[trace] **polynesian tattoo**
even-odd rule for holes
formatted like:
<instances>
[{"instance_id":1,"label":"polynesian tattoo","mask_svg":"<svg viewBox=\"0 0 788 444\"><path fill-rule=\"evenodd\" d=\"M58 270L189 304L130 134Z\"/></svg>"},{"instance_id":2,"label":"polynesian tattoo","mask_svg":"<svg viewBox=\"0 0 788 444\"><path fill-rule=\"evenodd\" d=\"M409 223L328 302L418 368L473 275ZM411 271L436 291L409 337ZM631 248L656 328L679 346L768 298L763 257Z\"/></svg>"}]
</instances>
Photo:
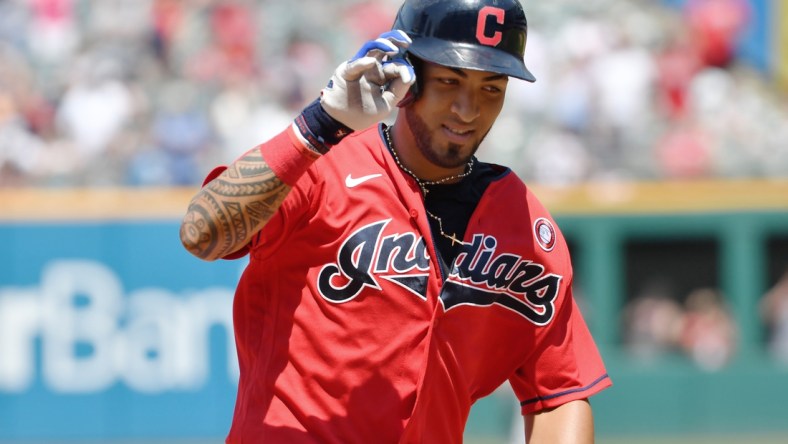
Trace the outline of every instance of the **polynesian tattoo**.
<instances>
[{"instance_id":1,"label":"polynesian tattoo","mask_svg":"<svg viewBox=\"0 0 788 444\"><path fill-rule=\"evenodd\" d=\"M246 245L258 230L269 221L285 199L291 188L279 179L264 160L258 148L250 151L233 163L215 179L202 188L190 203L181 228L181 239L184 245L192 254L204 259L219 258L231 253Z\"/></svg>"}]
</instances>

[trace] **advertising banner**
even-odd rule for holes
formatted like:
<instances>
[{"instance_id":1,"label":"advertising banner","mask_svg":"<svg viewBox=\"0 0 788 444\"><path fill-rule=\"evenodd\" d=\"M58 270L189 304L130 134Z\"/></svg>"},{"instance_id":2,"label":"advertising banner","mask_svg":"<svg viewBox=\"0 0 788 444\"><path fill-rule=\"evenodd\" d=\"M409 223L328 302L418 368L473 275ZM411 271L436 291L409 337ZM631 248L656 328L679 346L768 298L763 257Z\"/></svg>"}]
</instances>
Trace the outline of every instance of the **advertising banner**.
<instances>
[{"instance_id":1,"label":"advertising banner","mask_svg":"<svg viewBox=\"0 0 788 444\"><path fill-rule=\"evenodd\" d=\"M216 437L219 442L229 428L238 375L232 330L232 292L245 260L205 263L189 255L180 244L177 220L168 221L38 222L0 222L0 243L6 252L0 258L0 440L23 439Z\"/></svg>"}]
</instances>

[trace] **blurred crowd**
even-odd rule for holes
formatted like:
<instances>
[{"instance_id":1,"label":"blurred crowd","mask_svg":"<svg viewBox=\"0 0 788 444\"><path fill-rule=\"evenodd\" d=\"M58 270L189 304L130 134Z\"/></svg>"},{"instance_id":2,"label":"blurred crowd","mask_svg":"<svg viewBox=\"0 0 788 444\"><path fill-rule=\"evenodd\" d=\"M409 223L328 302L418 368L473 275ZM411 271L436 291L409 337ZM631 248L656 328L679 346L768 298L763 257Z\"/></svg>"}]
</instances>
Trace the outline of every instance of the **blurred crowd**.
<instances>
[{"instance_id":1,"label":"blurred crowd","mask_svg":"<svg viewBox=\"0 0 788 444\"><path fill-rule=\"evenodd\" d=\"M388 28L395 6L379 1L301 1L297 7L283 0L0 0L0 185L69 186L173 186L198 184L211 164L226 162L285 127L297 111L316 96L338 61L356 51L349 49Z\"/></svg>"},{"instance_id":2,"label":"blurred crowd","mask_svg":"<svg viewBox=\"0 0 788 444\"><path fill-rule=\"evenodd\" d=\"M189 186L198 184L212 165L227 162L284 128L301 108L316 96L337 64L354 53L363 42L388 29L400 0L302 0L296 4L282 0L0 0L0 186ZM506 163L529 182L559 185L594 180L788 176L788 114L785 101L762 75L740 62L735 50L750 13L747 0L688 0L680 10L667 9L657 0L558 0L547 2L523 0L530 25L526 62L537 78L537 83L511 81L507 106L480 153L485 160Z\"/></svg>"},{"instance_id":3,"label":"blurred crowd","mask_svg":"<svg viewBox=\"0 0 788 444\"><path fill-rule=\"evenodd\" d=\"M768 351L776 360L784 365L788 366L788 265L785 270L774 285L769 289L760 302L760 314L766 328L765 336Z\"/></svg>"},{"instance_id":4,"label":"blurred crowd","mask_svg":"<svg viewBox=\"0 0 788 444\"><path fill-rule=\"evenodd\" d=\"M626 304L623 314L623 335L625 347L635 358L647 362L669 355L680 355L688 358L700 368L706 371L716 371L724 368L733 361L739 348L739 330L729 304L719 290L707 287L693 289L685 295L675 294L666 283L655 282L636 295ZM780 365L788 366L788 267L759 301L759 317L764 328L762 337L767 355Z\"/></svg>"},{"instance_id":5,"label":"blurred crowd","mask_svg":"<svg viewBox=\"0 0 788 444\"><path fill-rule=\"evenodd\" d=\"M667 354L679 354L687 357L700 368L707 371L715 371L723 368L731 362L737 352L738 332L736 323L722 294L715 289L705 287L695 289L681 299L657 285L632 299L625 309L624 316L625 327L624 336L627 349L637 358L647 362L661 357Z\"/></svg>"}]
</instances>

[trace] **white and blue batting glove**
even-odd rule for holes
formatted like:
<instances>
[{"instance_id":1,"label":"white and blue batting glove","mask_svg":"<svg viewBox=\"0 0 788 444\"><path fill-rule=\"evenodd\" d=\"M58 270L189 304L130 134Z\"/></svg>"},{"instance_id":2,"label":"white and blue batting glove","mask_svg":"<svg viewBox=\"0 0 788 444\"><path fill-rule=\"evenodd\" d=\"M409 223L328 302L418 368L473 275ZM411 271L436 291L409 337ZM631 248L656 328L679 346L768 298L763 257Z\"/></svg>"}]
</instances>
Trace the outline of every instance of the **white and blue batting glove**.
<instances>
[{"instance_id":1,"label":"white and blue batting glove","mask_svg":"<svg viewBox=\"0 0 788 444\"><path fill-rule=\"evenodd\" d=\"M385 119L405 96L415 80L414 68L402 57L412 40L403 31L394 30L382 34L375 40L366 42L352 59L339 65L328 84L321 92L320 103L322 107L332 118L354 130L364 129Z\"/></svg>"}]
</instances>

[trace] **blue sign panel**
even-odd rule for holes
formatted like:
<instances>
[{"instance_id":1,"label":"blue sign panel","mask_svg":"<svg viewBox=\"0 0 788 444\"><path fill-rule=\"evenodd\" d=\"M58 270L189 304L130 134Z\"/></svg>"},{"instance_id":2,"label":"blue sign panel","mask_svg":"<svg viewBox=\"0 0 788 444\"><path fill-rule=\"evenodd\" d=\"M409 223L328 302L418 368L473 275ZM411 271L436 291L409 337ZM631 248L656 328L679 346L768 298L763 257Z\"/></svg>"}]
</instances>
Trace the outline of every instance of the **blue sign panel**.
<instances>
[{"instance_id":1,"label":"blue sign panel","mask_svg":"<svg viewBox=\"0 0 788 444\"><path fill-rule=\"evenodd\" d=\"M221 439L229 428L237 385L238 371L232 331L232 294L246 260L206 263L189 255L180 244L177 222L99 222L95 223L0 223L0 242L6 253L0 256L0 440L31 439L95 438L99 439L188 437Z\"/></svg>"}]
</instances>

